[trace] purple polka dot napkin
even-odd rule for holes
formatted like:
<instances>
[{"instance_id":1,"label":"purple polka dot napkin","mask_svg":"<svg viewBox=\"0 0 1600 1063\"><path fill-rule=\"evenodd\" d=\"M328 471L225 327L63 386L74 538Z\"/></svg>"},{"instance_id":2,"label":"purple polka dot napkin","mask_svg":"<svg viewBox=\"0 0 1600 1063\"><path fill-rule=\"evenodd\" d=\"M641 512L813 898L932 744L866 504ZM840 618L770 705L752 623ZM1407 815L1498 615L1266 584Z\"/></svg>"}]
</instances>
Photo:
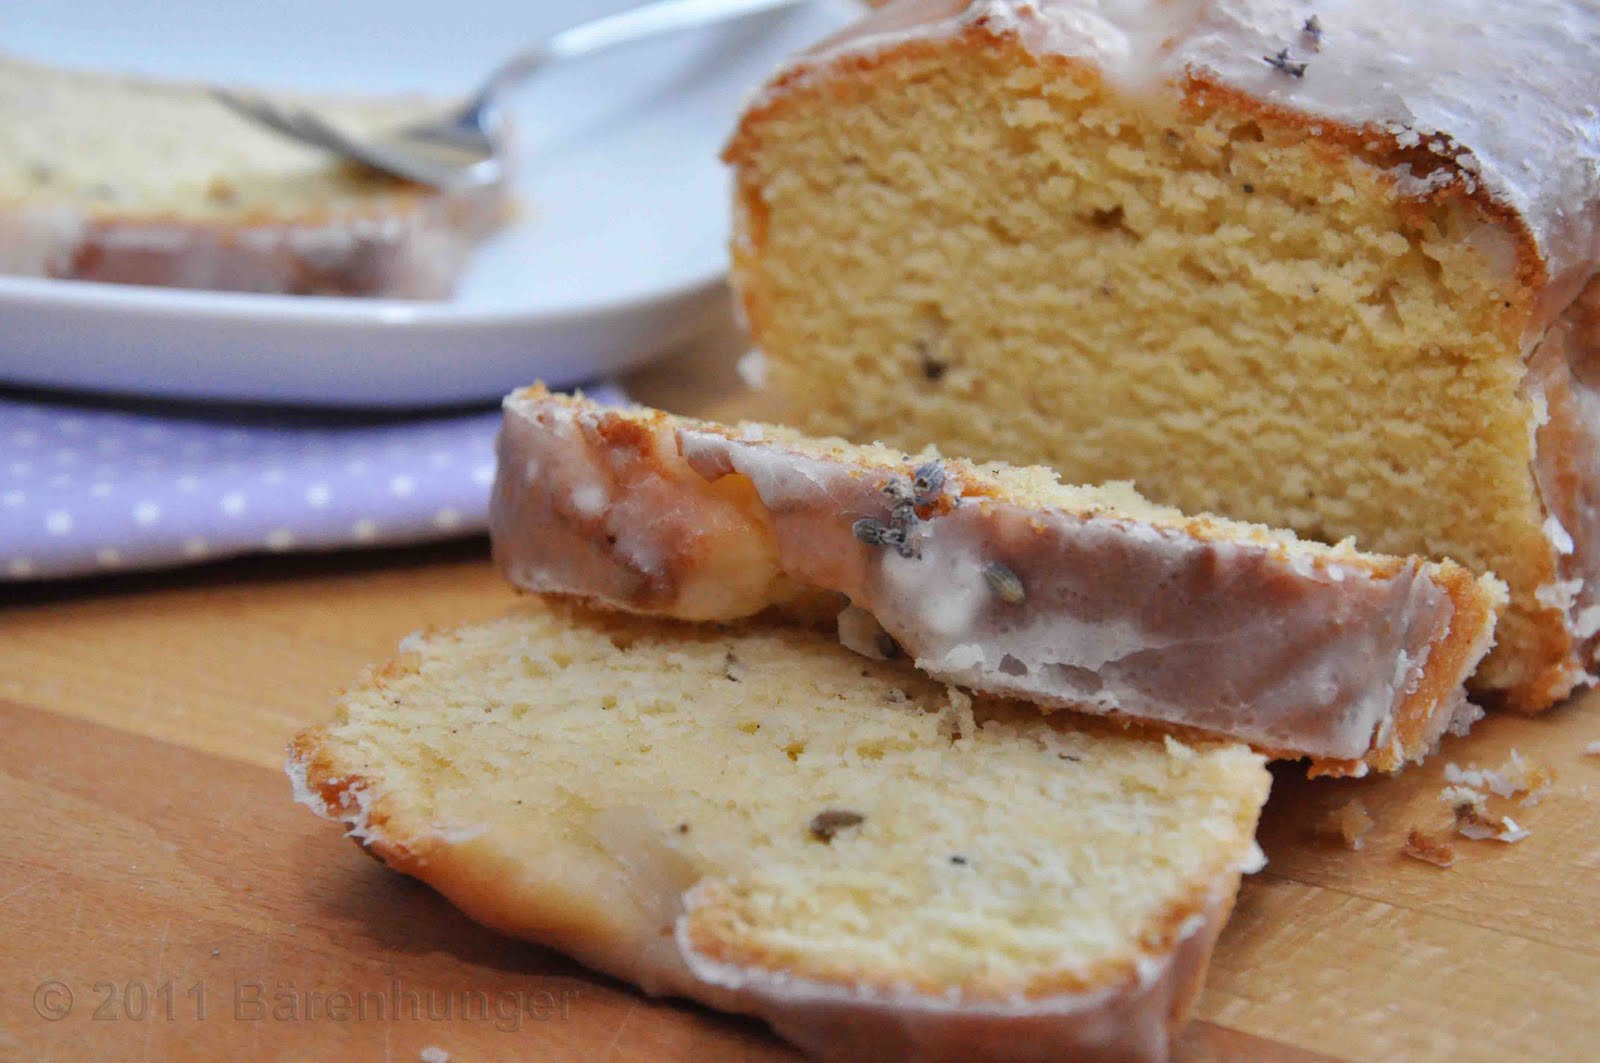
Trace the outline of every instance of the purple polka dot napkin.
<instances>
[{"instance_id":1,"label":"purple polka dot napkin","mask_svg":"<svg viewBox=\"0 0 1600 1063\"><path fill-rule=\"evenodd\" d=\"M497 409L443 415L339 414L162 404L123 409L0 393L0 581L23 581L176 566L249 553L329 549L415 542L474 533L484 529L494 467L493 442L501 418ZM622 402L614 387L589 391L599 401Z\"/></svg>"}]
</instances>

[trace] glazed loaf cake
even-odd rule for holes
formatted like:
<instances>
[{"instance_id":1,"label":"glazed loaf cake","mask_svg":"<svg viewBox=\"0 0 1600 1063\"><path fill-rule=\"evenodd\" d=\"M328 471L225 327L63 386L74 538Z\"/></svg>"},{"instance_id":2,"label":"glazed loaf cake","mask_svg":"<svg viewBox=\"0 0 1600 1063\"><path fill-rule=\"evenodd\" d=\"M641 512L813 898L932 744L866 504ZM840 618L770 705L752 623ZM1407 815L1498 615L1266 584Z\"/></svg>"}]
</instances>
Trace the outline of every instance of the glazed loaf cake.
<instances>
[{"instance_id":1,"label":"glazed loaf cake","mask_svg":"<svg viewBox=\"0 0 1600 1063\"><path fill-rule=\"evenodd\" d=\"M726 153L738 174L733 278L790 420L816 432L1055 467L1076 483L1129 479L1153 499L1399 554L1449 556L1505 579L1512 595L1496 647L1475 680L1516 709L1537 711L1592 680L1600 615L1600 283L1600 6L1586 0L1387 2L995 0L898 0L783 69L748 110Z\"/></svg>"},{"instance_id":2,"label":"glazed loaf cake","mask_svg":"<svg viewBox=\"0 0 1600 1063\"><path fill-rule=\"evenodd\" d=\"M509 208L504 187L445 193L342 164L328 155L254 126L210 98L204 86L61 70L0 56L0 273L150 285L271 293L441 298L450 294L473 246L503 222ZM437 102L306 99L305 103L344 127L359 132L386 128L433 113Z\"/></svg>"},{"instance_id":3,"label":"glazed loaf cake","mask_svg":"<svg viewBox=\"0 0 1600 1063\"><path fill-rule=\"evenodd\" d=\"M1252 832L1270 781L1259 756L1240 746L1193 746L1079 729L1065 715L1044 720L1030 707L962 696L897 663L865 661L818 633L764 626L689 625L535 602L501 621L408 640L399 657L347 693L333 722L297 737L288 763L299 797L396 869L424 880L485 925L557 948L654 994L675 994L759 1017L809 1052L833 1059L1163 1060L1199 989L1213 942L1228 913L1242 872L1259 866Z\"/></svg>"},{"instance_id":4,"label":"glazed loaf cake","mask_svg":"<svg viewBox=\"0 0 1600 1063\"><path fill-rule=\"evenodd\" d=\"M724 427L645 410L611 410L535 387L507 398L489 519L496 559L513 583L530 591L570 595L608 607L696 620L738 619L818 590L833 593L840 640L872 657L903 651L933 676L978 690L1244 741L1277 756L1313 758L1314 772L1359 775L1425 757L1447 729L1464 729L1478 713L1464 698L1463 683L1490 645L1503 586L1453 563L1374 555L1298 541L1289 533L1156 507L1125 486L1064 487L1049 470L931 460L883 447L810 439L771 425Z\"/></svg>"}]
</instances>

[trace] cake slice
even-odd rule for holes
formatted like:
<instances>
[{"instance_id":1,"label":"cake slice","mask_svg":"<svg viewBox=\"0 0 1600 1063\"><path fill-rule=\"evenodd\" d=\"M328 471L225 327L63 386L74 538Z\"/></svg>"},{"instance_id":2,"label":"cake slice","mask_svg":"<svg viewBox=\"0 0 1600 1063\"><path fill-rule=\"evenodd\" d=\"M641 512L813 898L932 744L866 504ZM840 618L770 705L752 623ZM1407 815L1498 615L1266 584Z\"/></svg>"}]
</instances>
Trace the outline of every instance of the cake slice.
<instances>
[{"instance_id":1,"label":"cake slice","mask_svg":"<svg viewBox=\"0 0 1600 1063\"><path fill-rule=\"evenodd\" d=\"M508 216L507 191L501 186L446 192L375 174L256 126L212 100L203 85L57 69L8 56L0 61L0 273L135 284L270 293L439 298L450 295L473 247ZM301 102L358 135L434 115L443 104L415 99L362 100L304 98Z\"/></svg>"},{"instance_id":2,"label":"cake slice","mask_svg":"<svg viewBox=\"0 0 1600 1063\"><path fill-rule=\"evenodd\" d=\"M770 425L725 427L641 409L614 410L534 387L507 397L490 518L496 560L517 587L640 612L703 620L747 617L811 589L836 593L840 639L872 656L903 651L932 675L970 688L1247 742L1278 757L1311 757L1316 773L1359 775L1424 757L1447 729L1464 729L1477 715L1462 686L1490 644L1503 586L1453 563L1373 555L1296 540L1292 534L1151 505L1126 486L1065 487L1046 469L988 466L802 436Z\"/></svg>"},{"instance_id":3,"label":"cake slice","mask_svg":"<svg viewBox=\"0 0 1600 1063\"><path fill-rule=\"evenodd\" d=\"M332 722L297 737L288 763L300 800L335 820L393 868L421 878L483 924L556 948L654 994L673 994L760 1017L796 1044L824 1057L944 1060L1162 1059L1190 1007L1243 872L1260 863L1252 832L1270 782L1260 757L1239 745L1191 745L1106 732L996 699L971 700L899 663L863 660L820 633L753 622L726 627L684 624L533 601L501 621L408 639L400 656L349 691Z\"/></svg>"},{"instance_id":4,"label":"cake slice","mask_svg":"<svg viewBox=\"0 0 1600 1063\"><path fill-rule=\"evenodd\" d=\"M507 398L490 514L495 557L513 584L638 612L708 621L748 616L814 588L837 593L839 639L871 656L905 652L935 677L979 690L1245 741L1277 757L1310 757L1314 773L1362 775L1426 756L1446 730L1465 728L1478 716L1461 687L1491 643L1502 584L1452 563L1376 556L1348 547L1301 542L1289 533L1153 506L1127 486L1065 487L1049 469L987 466L806 437L771 425L720 426L648 410L614 410L531 386Z\"/></svg>"},{"instance_id":5,"label":"cake slice","mask_svg":"<svg viewBox=\"0 0 1600 1063\"><path fill-rule=\"evenodd\" d=\"M1495 648L1473 683L1513 709L1539 710L1600 675L1600 374L1600 4L1587 0L1097 2L1093 0L897 0L782 69L750 106L728 148L737 186L733 279L788 422L814 432L1056 468L1073 483L1132 479L1149 498L1193 512L1216 512L1400 555L1447 556L1506 580L1511 596Z\"/></svg>"}]
</instances>

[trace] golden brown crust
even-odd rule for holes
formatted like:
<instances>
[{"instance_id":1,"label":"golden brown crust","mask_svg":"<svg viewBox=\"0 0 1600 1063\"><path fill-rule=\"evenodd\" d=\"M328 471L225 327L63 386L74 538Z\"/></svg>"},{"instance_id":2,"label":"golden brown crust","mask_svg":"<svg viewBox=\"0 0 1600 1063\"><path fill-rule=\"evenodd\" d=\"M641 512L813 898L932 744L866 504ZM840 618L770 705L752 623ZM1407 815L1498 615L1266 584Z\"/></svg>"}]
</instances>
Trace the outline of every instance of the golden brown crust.
<instances>
[{"instance_id":1,"label":"golden brown crust","mask_svg":"<svg viewBox=\"0 0 1600 1063\"><path fill-rule=\"evenodd\" d=\"M1368 763L1379 771L1393 771L1410 759L1417 759L1439 739L1431 726L1437 707L1458 694L1459 677L1469 675L1478 661L1482 659L1492 637L1497 604L1503 601L1500 593L1486 593L1484 582L1460 565L1447 561L1440 565L1435 576L1450 596L1454 613L1447 633L1430 645L1430 667L1424 671L1417 688L1405 698L1395 715L1396 750L1375 750Z\"/></svg>"},{"instance_id":2,"label":"golden brown crust","mask_svg":"<svg viewBox=\"0 0 1600 1063\"><path fill-rule=\"evenodd\" d=\"M872 90L867 75L899 64L926 61L953 47L1000 48L1008 62L1051 67L1068 77L1099 81L1100 71L1087 60L1056 54L1041 55L1025 47L1014 33L998 32L980 22L967 26L956 40L940 42L914 38L869 54L845 53L829 59L823 67L795 66L780 73L768 85L759 103L745 111L722 153L723 161L735 168L736 225L733 249L735 292L756 337L763 335L768 319L763 306L770 298L756 283L761 273L753 267L766 243L769 228L766 210L750 165L761 148L764 124L820 102L841 103ZM1392 131L1375 127L1358 127L1272 103L1192 71L1177 88L1181 107L1193 113L1225 107L1282 134L1326 148L1330 156L1357 157L1387 175L1391 186L1402 169L1420 178L1447 169L1455 179L1425 185L1423 194L1395 196L1420 212L1447 206L1464 207L1481 220L1501 227L1515 238L1518 283L1515 303L1503 317L1508 339L1521 338L1533 318L1540 292L1549 280L1547 265L1524 218L1512 208L1498 201L1481 182L1460 179L1468 175L1457 162L1420 146L1404 147Z\"/></svg>"},{"instance_id":3,"label":"golden brown crust","mask_svg":"<svg viewBox=\"0 0 1600 1063\"><path fill-rule=\"evenodd\" d=\"M1419 182L1427 191L1397 197L1425 206L1468 206L1481 219L1501 226L1516 238L1519 280L1526 304L1517 308L1521 325L1531 318L1535 293L1550 279L1546 263L1524 218L1512 207L1497 200L1488 187L1465 170L1456 159L1420 143L1406 147L1392 130L1375 125L1355 126L1329 117L1271 103L1197 71L1188 71L1175 89L1183 107L1199 111L1221 105L1299 139L1327 146L1329 152L1358 158L1385 172L1405 171L1422 180L1442 170L1450 174L1450 181ZM739 169L759 150L762 124L792 108L811 106L819 99L837 102L871 91L863 75L907 61L925 60L955 48L1002 49L1006 62L1051 67L1073 76L1098 81L1102 75L1092 61L1028 49L1015 29L997 28L980 18L944 40L912 38L866 53L844 51L817 64L800 63L785 69L768 83L759 102L744 113L723 152L723 160ZM960 10L965 4L953 4L951 13L932 10L918 13L916 22L932 21ZM740 195L748 207L759 201L744 184ZM759 246L765 231L751 236Z\"/></svg>"},{"instance_id":4,"label":"golden brown crust","mask_svg":"<svg viewBox=\"0 0 1600 1063\"><path fill-rule=\"evenodd\" d=\"M1194 932L1195 920L1208 919L1220 903L1224 904L1222 922L1232 905L1240 876L1236 853L1220 861L1187 893L1157 912L1139 936L1138 947L1148 956L1170 955ZM1024 984L974 982L963 988L964 998L1005 1004L1020 999L1039 1001L1055 996L1103 992L1132 993L1139 988L1144 977L1135 961L1104 961L1073 971L1058 971L1036 976ZM692 914L688 938L695 951L714 962L744 967L781 968L782 956L749 940L726 909L712 902ZM855 987L888 995L905 988L938 997L949 987L930 977L874 981L863 972L851 982ZM1238 823L1242 838L1250 836L1254 831L1253 816ZM1179 1026L1187 1015L1187 1007L1174 1020Z\"/></svg>"},{"instance_id":5,"label":"golden brown crust","mask_svg":"<svg viewBox=\"0 0 1600 1063\"><path fill-rule=\"evenodd\" d=\"M603 913L581 905L554 903L528 891L526 869L479 841L447 842L425 824L413 821L385 795L362 806L362 801L381 793L384 781L343 760L323 728L315 728L299 733L290 744L289 761L303 770L307 788L324 806L318 813L351 825L358 833L351 834L364 850L394 870L428 884L477 923L507 934L557 948L610 973L627 978L627 973L605 963L586 942L611 930Z\"/></svg>"},{"instance_id":6,"label":"golden brown crust","mask_svg":"<svg viewBox=\"0 0 1600 1063\"><path fill-rule=\"evenodd\" d=\"M1398 184L1395 174L1403 171L1423 180L1438 172L1449 172L1451 180L1435 182L1419 181L1427 190L1419 194L1402 194L1396 188L1395 199L1414 204L1418 210L1447 206L1466 209L1479 220L1496 225L1513 235L1517 249L1517 275L1522 303L1509 319L1511 337L1520 337L1533 314L1535 294L1549 279L1545 261L1524 218L1511 207L1498 201L1483 183L1472 179L1453 157L1447 157L1420 144L1406 147L1392 131L1378 126L1354 126L1326 117L1272 104L1253 95L1197 73L1189 73L1182 87L1184 107L1199 111L1221 105L1237 113L1250 115L1263 125L1325 148L1331 157L1356 157L1387 175L1391 186Z\"/></svg>"}]
</instances>

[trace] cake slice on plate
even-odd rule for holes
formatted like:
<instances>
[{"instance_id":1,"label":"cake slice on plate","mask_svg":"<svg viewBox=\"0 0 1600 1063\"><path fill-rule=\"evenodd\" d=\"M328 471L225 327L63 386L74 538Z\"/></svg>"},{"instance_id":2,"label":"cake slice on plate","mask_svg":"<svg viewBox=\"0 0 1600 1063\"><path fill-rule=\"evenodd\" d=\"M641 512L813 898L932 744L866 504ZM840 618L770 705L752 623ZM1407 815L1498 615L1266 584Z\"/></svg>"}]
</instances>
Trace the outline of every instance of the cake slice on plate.
<instances>
[{"instance_id":1,"label":"cake slice on plate","mask_svg":"<svg viewBox=\"0 0 1600 1063\"><path fill-rule=\"evenodd\" d=\"M728 148L737 188L733 278L789 422L815 432L1056 468L1073 483L1131 479L1152 499L1402 555L1447 556L1505 579L1511 595L1496 647L1474 681L1514 709L1539 710L1595 678L1600 618L1600 166L1600 4L1582 0L1094 2L1090 0L895 0L850 31L789 63L753 102Z\"/></svg>"},{"instance_id":2,"label":"cake slice on plate","mask_svg":"<svg viewBox=\"0 0 1600 1063\"><path fill-rule=\"evenodd\" d=\"M768 425L721 426L642 409L610 409L534 387L507 397L490 518L496 559L516 586L632 611L701 620L745 617L813 590L834 593L840 639L869 656L904 652L928 673L973 689L1247 742L1276 756L1312 758L1315 772L1352 775L1391 769L1426 755L1449 728L1464 729L1478 713L1464 698L1463 683L1489 647L1503 586L1451 562L1385 556L1300 541L1288 533L1152 505L1127 486L1068 487L1047 469L988 466L808 437Z\"/></svg>"},{"instance_id":3,"label":"cake slice on plate","mask_svg":"<svg viewBox=\"0 0 1600 1063\"><path fill-rule=\"evenodd\" d=\"M447 192L379 175L253 125L212 99L203 85L57 69L8 56L0 59L0 273L136 284L267 293L436 298L450 295L473 247L504 221L510 208L505 187L499 185ZM300 102L361 135L431 116L443 106L437 100L304 99Z\"/></svg>"},{"instance_id":4,"label":"cake slice on plate","mask_svg":"<svg viewBox=\"0 0 1600 1063\"><path fill-rule=\"evenodd\" d=\"M594 612L559 602L533 601L501 621L408 639L400 656L346 694L333 721L296 738L288 762L301 801L337 821L391 867L423 879L483 924L559 949L642 988L760 1017L799 1046L824 1057L946 1060L1163 1059L1194 998L1242 874L1260 865L1252 832L1270 782L1260 757L1243 747L1130 736L1066 714L1043 718L1031 706L964 696L897 662L866 661L819 632L748 621L725 627Z\"/></svg>"}]
</instances>

